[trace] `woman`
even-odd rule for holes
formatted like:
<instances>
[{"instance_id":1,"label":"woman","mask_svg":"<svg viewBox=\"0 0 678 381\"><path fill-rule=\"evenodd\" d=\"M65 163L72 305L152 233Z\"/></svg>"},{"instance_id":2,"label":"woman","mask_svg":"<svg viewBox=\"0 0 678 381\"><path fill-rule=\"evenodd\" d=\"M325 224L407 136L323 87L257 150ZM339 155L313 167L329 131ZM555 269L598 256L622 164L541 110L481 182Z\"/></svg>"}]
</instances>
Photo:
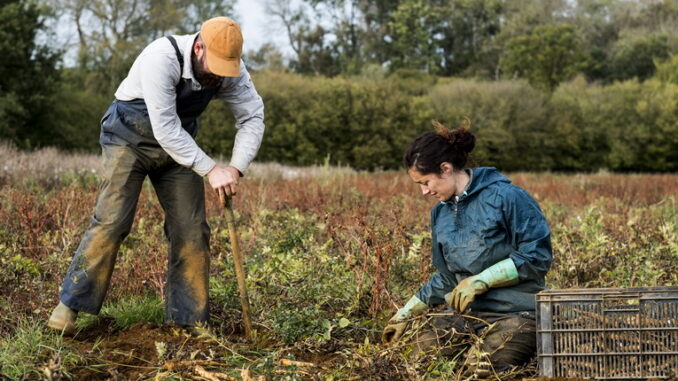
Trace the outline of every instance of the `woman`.
<instances>
[{"instance_id":1,"label":"woman","mask_svg":"<svg viewBox=\"0 0 678 381\"><path fill-rule=\"evenodd\" d=\"M437 132L427 132L413 141L404 155L404 164L412 180L419 184L423 194L437 198L440 202L431 211L432 241L432 262L438 271L390 320L383 334L383 342L388 343L397 341L404 332L408 319L423 313L429 308L446 303L458 313L436 318L428 331L417 336L415 351L427 350L432 344L439 344L451 355L465 348L469 337L484 336L467 351L467 371L480 374L504 370L527 361L533 356L536 346L534 314L535 310L535 294L545 289L544 278L551 264L550 229L538 205L526 191L514 185L494 168L466 168L467 160L475 145L475 136L464 127L449 130L435 121Z\"/></svg>"}]
</instances>

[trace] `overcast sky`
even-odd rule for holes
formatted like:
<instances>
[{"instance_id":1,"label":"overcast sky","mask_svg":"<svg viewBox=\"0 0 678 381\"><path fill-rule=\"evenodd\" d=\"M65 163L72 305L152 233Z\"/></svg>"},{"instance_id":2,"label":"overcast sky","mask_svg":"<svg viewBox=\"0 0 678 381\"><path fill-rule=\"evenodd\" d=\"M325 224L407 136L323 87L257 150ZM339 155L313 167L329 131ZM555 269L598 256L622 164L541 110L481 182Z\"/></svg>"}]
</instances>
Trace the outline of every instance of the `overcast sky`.
<instances>
[{"instance_id":1,"label":"overcast sky","mask_svg":"<svg viewBox=\"0 0 678 381\"><path fill-rule=\"evenodd\" d=\"M264 43L269 42L278 46L281 51L286 52L290 51L288 39L281 25L277 22L271 16L266 14L265 7L262 0L238 0L235 6L238 20L241 24L244 40L244 51L256 50Z\"/></svg>"}]
</instances>

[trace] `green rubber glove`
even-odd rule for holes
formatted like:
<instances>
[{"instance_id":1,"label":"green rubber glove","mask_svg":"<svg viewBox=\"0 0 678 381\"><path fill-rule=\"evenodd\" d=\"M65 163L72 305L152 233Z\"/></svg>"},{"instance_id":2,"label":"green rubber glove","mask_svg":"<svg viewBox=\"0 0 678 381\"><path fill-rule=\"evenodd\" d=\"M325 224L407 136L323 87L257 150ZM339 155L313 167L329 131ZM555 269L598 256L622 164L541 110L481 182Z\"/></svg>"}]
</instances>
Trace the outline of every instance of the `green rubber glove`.
<instances>
[{"instance_id":1,"label":"green rubber glove","mask_svg":"<svg viewBox=\"0 0 678 381\"><path fill-rule=\"evenodd\" d=\"M514 285L519 282L519 278L517 269L512 259L508 258L491 266L480 273L466 278L459 283L452 292L445 295L445 299L451 307L460 312L464 312L469 305L474 301L476 296L485 293L490 288L504 287Z\"/></svg>"},{"instance_id":2,"label":"green rubber glove","mask_svg":"<svg viewBox=\"0 0 678 381\"><path fill-rule=\"evenodd\" d=\"M407 325L406 319L416 316L424 312L428 307L428 305L421 301L417 296L413 296L406 304L406 305L399 309L393 317L389 320L389 324L385 328L382 335L382 343L389 343L396 342L401 337L405 330Z\"/></svg>"}]
</instances>

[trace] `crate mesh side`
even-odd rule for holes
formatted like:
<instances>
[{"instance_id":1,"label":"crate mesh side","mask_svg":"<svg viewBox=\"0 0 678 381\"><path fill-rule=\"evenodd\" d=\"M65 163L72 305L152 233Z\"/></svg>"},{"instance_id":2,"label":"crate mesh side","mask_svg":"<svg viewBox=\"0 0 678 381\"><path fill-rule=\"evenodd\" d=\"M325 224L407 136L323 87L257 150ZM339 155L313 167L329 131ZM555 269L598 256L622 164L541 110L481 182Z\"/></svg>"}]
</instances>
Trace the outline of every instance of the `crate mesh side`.
<instances>
[{"instance_id":1,"label":"crate mesh side","mask_svg":"<svg viewBox=\"0 0 678 381\"><path fill-rule=\"evenodd\" d=\"M600 350L594 346L593 332L582 332L577 330L603 328L602 319L596 317L602 316L602 312L600 304L596 303L562 303L553 305L553 316L554 342L554 353L592 353Z\"/></svg>"},{"instance_id":2,"label":"crate mesh side","mask_svg":"<svg viewBox=\"0 0 678 381\"><path fill-rule=\"evenodd\" d=\"M667 376L678 376L678 354L674 354L678 351L678 330L670 329L678 327L676 319L678 318L678 301L656 302L657 303L646 302L642 303L642 315L644 319L643 323L645 327L657 329L651 330L643 331L642 350L645 354L643 358L643 368L647 371L646 376L655 378ZM655 352L657 355L650 355Z\"/></svg>"},{"instance_id":3,"label":"crate mesh side","mask_svg":"<svg viewBox=\"0 0 678 381\"><path fill-rule=\"evenodd\" d=\"M676 321L678 317L678 298L665 300L644 300L639 295L625 296L609 296L599 299L568 301L548 300L551 307L551 324L546 333L553 339L549 341L550 348L539 348L553 364L553 376L574 378L581 377L608 379L670 378L678 375L678 325ZM548 326L540 321L540 329Z\"/></svg>"}]
</instances>

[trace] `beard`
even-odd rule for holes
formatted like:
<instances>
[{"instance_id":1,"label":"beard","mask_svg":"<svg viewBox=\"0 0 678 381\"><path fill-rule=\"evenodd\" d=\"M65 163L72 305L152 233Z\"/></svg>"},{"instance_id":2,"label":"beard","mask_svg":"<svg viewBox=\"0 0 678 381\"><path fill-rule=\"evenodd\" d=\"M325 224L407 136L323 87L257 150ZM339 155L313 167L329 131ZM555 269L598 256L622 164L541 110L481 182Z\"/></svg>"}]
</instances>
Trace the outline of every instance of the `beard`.
<instances>
[{"instance_id":1,"label":"beard","mask_svg":"<svg viewBox=\"0 0 678 381\"><path fill-rule=\"evenodd\" d=\"M223 79L223 77L210 73L204 70L202 61L197 58L195 54L192 54L191 56L193 72L194 76L203 88L214 88L220 86ZM203 54L203 61L205 56Z\"/></svg>"}]
</instances>

